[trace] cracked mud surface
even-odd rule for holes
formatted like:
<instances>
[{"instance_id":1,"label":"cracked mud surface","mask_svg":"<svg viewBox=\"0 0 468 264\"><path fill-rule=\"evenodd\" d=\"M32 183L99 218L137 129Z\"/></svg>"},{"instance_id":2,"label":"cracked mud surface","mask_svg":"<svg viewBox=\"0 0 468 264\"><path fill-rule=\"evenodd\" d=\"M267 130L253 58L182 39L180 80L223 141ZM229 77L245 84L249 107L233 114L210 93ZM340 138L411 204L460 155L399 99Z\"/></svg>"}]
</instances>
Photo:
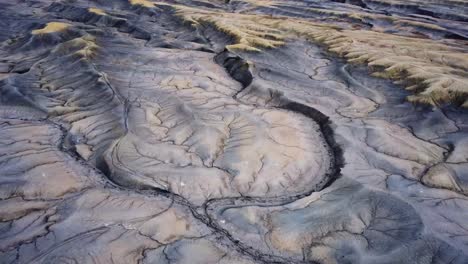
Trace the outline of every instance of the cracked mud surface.
<instances>
[{"instance_id":1,"label":"cracked mud surface","mask_svg":"<svg viewBox=\"0 0 468 264\"><path fill-rule=\"evenodd\" d=\"M118 0L18 1L0 0L1 19L0 44L0 263L422 263L468 263L468 121L466 75L467 2L463 0L437 1L356 0L336 1L182 1ZM390 66L382 72L374 58L363 61L359 43L378 33L395 46L365 46L373 58L380 50ZM343 54L341 41L321 40L320 30L327 30L353 44L354 50ZM402 56L398 48L398 40L417 63L394 65ZM308 38L298 34L301 22L315 30ZM427 42L416 55L410 52L414 45ZM415 78L413 68L424 69L428 74ZM433 47L445 47L441 54L430 53ZM286 34L288 25L295 35ZM416 79L426 86L413 84Z\"/></svg>"}]
</instances>

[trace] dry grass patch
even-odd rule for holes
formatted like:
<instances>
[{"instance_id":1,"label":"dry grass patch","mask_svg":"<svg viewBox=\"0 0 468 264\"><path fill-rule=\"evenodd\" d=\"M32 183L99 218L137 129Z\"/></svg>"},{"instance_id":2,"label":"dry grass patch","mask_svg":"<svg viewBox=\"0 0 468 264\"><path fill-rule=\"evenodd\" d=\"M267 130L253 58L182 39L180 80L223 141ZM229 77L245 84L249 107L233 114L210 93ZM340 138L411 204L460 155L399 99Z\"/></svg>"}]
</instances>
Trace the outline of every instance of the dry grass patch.
<instances>
[{"instance_id":1,"label":"dry grass patch","mask_svg":"<svg viewBox=\"0 0 468 264\"><path fill-rule=\"evenodd\" d=\"M96 55L99 48L94 37L90 35L85 35L85 36L78 38L76 38L68 42L67 45L71 48L75 50L75 54L76 54L88 59L93 57Z\"/></svg>"},{"instance_id":2,"label":"dry grass patch","mask_svg":"<svg viewBox=\"0 0 468 264\"><path fill-rule=\"evenodd\" d=\"M367 64L374 72L375 76L396 80L414 93L408 100L414 102L437 105L449 102L468 107L468 55L465 51L434 40L400 36L367 30L345 30L329 24L317 23L304 20L282 17L232 13L214 12L187 7L175 6L178 15L195 26L210 25L235 39L235 44L226 47L231 50L259 51L263 49L274 48L284 45L287 38L303 38L324 44L329 50L353 63Z\"/></svg>"},{"instance_id":3,"label":"dry grass patch","mask_svg":"<svg viewBox=\"0 0 468 264\"><path fill-rule=\"evenodd\" d=\"M215 28L215 29L228 35L235 40L235 44L226 46L230 50L259 51L270 48L276 48L285 44L285 39L292 36L292 31L288 27L298 25L285 18L277 18L265 15L256 15L233 13L226 13L214 12L186 7L175 6L180 17L194 26L209 25ZM312 23L308 22L309 31L319 30L333 27L325 25Z\"/></svg>"},{"instance_id":4,"label":"dry grass patch","mask_svg":"<svg viewBox=\"0 0 468 264\"><path fill-rule=\"evenodd\" d=\"M71 24L59 22L48 22L45 27L41 29L34 30L33 29L32 34L37 35L42 34L46 34L63 31L69 27L71 26Z\"/></svg>"},{"instance_id":5,"label":"dry grass patch","mask_svg":"<svg viewBox=\"0 0 468 264\"><path fill-rule=\"evenodd\" d=\"M104 11L98 8L88 8L88 10L91 14L92 13L99 15L107 15Z\"/></svg>"},{"instance_id":6,"label":"dry grass patch","mask_svg":"<svg viewBox=\"0 0 468 264\"><path fill-rule=\"evenodd\" d=\"M148 0L129 0L130 4L134 5L145 6L143 7L148 7L150 8L155 6L154 3Z\"/></svg>"},{"instance_id":7,"label":"dry grass patch","mask_svg":"<svg viewBox=\"0 0 468 264\"><path fill-rule=\"evenodd\" d=\"M328 31L312 35L313 40L318 41L328 46L329 50L345 58L351 62L367 64L371 69L375 71L374 75L398 81L416 94L408 97L409 101L435 105L450 102L468 107L468 53L432 40L398 36L390 34L361 30L344 30L342 31Z\"/></svg>"},{"instance_id":8,"label":"dry grass patch","mask_svg":"<svg viewBox=\"0 0 468 264\"><path fill-rule=\"evenodd\" d=\"M446 29L437 25L428 23L410 20L401 18L397 16L389 16L378 14L372 14L364 12L358 12L354 11L352 12L338 11L334 11L325 9L315 8L307 8L306 11L314 14L322 16L326 16L333 19L338 19L343 18L358 21L362 23L366 23L366 21L384 21L394 26L399 27L403 27L407 26L415 28L419 28L423 29L441 31L446 31Z\"/></svg>"}]
</instances>

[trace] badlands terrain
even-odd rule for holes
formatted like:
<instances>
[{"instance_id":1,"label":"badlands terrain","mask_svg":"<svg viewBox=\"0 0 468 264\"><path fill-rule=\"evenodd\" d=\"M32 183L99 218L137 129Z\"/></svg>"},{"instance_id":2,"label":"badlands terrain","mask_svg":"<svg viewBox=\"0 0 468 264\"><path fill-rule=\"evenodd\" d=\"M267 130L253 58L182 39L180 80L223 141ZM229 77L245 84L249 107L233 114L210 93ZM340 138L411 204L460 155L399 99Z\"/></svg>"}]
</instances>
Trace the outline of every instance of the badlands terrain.
<instances>
[{"instance_id":1,"label":"badlands terrain","mask_svg":"<svg viewBox=\"0 0 468 264\"><path fill-rule=\"evenodd\" d=\"M234 263L403 264L468 264L468 0L157 0L0 0L0 263L96 263L227 264Z\"/></svg>"}]
</instances>

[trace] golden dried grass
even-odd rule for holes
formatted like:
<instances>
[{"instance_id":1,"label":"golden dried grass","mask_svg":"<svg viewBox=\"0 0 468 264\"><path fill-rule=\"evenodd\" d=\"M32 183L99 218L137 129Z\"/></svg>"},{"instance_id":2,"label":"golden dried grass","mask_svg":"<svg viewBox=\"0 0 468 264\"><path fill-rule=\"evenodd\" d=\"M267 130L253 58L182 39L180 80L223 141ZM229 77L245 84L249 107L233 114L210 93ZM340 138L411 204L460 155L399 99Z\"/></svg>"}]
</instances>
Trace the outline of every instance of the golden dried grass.
<instances>
[{"instance_id":1,"label":"golden dried grass","mask_svg":"<svg viewBox=\"0 0 468 264\"><path fill-rule=\"evenodd\" d=\"M63 31L69 27L71 26L71 25L67 23L57 22L48 22L45 27L41 29L33 30L32 33L33 34L35 35L46 34Z\"/></svg>"},{"instance_id":2,"label":"golden dried grass","mask_svg":"<svg viewBox=\"0 0 468 264\"><path fill-rule=\"evenodd\" d=\"M91 14L92 13L99 15L107 15L104 11L98 8L90 7L92 8L88 8L88 10Z\"/></svg>"},{"instance_id":3,"label":"golden dried grass","mask_svg":"<svg viewBox=\"0 0 468 264\"><path fill-rule=\"evenodd\" d=\"M468 108L468 54L462 51L439 42L427 39L413 38L363 30L344 30L340 31L330 31L312 35L313 39L326 45L330 51L344 57L351 62L367 64L374 72L375 76L386 78L401 82L409 90L413 91L414 95L408 97L409 101L436 105L449 102L462 105Z\"/></svg>"},{"instance_id":4,"label":"golden dried grass","mask_svg":"<svg viewBox=\"0 0 468 264\"><path fill-rule=\"evenodd\" d=\"M131 5L142 6L150 8L155 6L154 3L148 0L129 0L129 1Z\"/></svg>"},{"instance_id":5,"label":"golden dried grass","mask_svg":"<svg viewBox=\"0 0 468 264\"><path fill-rule=\"evenodd\" d=\"M246 14L214 12L186 7L176 6L177 13L184 19L195 26L208 24L233 38L235 43L226 47L231 50L259 51L263 49L274 48L284 45L286 39L299 37L323 44L332 52L347 59L348 62L366 64L374 71L374 75L400 82L409 90L413 91L414 95L408 97L409 101L434 105L438 105L449 102L468 107L468 56L466 52L434 40L401 36L367 30L345 30L329 24L318 23L297 19ZM350 14L358 18L360 14ZM408 23L406 21L397 23Z\"/></svg>"}]
</instances>

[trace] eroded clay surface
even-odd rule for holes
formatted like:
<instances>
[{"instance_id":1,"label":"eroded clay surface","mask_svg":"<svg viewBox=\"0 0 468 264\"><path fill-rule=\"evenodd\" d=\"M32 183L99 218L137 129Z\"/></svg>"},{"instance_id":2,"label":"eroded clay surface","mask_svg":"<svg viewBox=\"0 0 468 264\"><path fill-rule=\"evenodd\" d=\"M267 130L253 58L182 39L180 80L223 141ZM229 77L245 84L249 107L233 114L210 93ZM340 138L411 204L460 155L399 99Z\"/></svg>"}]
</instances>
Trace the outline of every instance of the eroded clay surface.
<instances>
[{"instance_id":1,"label":"eroded clay surface","mask_svg":"<svg viewBox=\"0 0 468 264\"><path fill-rule=\"evenodd\" d=\"M367 34L385 34L393 45L426 42L466 56L466 1L396 1L153 1L149 0L83 1L0 1L0 44L0 263L330 263L468 263L468 115L465 88L445 83L428 83L425 91L402 89L409 86L391 71L376 76L370 59L367 66L350 61L358 52L340 59L328 40L320 43L319 38L288 32L281 21L269 28L262 22L282 20L291 23L315 23L314 33L332 29L365 43ZM428 71L464 82L464 56L455 61L448 53L437 58L437 67L429 67L433 54L423 60ZM371 57L390 46L373 47ZM454 91L433 97L444 87ZM244 17L237 33L235 20ZM422 97L412 101L412 92Z\"/></svg>"}]
</instances>

